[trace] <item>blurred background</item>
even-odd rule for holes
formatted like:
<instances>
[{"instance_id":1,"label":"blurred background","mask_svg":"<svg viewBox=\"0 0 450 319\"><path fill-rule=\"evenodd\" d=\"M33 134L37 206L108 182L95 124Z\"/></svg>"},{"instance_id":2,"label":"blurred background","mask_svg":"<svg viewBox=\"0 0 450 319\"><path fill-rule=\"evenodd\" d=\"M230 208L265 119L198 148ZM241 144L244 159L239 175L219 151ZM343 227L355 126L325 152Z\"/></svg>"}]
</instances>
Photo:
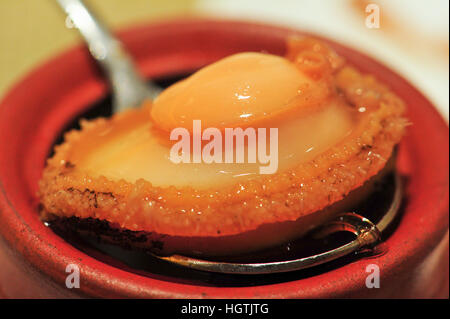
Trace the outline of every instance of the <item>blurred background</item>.
<instances>
[{"instance_id":1,"label":"blurred background","mask_svg":"<svg viewBox=\"0 0 450 319\"><path fill-rule=\"evenodd\" d=\"M214 17L255 21L298 28L328 37L355 48L382 61L405 77L423 92L436 106L448 122L449 114L449 0L443 0L234 0L85 0L110 27L114 29L160 20L171 19L182 16ZM22 77L33 68L51 57L81 41L76 31L70 29L70 24L53 0L0 0L0 99ZM375 17L376 11L371 4L376 4L379 11L379 25Z\"/></svg>"}]
</instances>

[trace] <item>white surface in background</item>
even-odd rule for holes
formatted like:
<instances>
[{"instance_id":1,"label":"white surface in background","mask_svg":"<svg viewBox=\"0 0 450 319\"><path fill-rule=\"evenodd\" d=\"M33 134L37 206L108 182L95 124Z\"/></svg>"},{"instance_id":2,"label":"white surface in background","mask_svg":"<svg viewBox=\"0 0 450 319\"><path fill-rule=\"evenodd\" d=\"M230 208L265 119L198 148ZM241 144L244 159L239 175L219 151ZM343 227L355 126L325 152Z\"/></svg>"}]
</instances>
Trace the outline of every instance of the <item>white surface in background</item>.
<instances>
[{"instance_id":1,"label":"white surface in background","mask_svg":"<svg viewBox=\"0 0 450 319\"><path fill-rule=\"evenodd\" d=\"M435 105L447 121L449 117L449 71L448 56L440 54L422 42L432 38L448 41L449 16L449 0L379 0L382 18L383 10L410 31L410 36L412 40L417 36L417 41L410 41L408 46L400 45L398 40L387 35L387 33L376 29L369 29L365 27L365 16L357 14L351 4L351 0L213 0L199 0L198 5L198 11L208 15L267 22L296 28L325 36L357 49L379 60L401 74L424 93Z\"/></svg>"}]
</instances>

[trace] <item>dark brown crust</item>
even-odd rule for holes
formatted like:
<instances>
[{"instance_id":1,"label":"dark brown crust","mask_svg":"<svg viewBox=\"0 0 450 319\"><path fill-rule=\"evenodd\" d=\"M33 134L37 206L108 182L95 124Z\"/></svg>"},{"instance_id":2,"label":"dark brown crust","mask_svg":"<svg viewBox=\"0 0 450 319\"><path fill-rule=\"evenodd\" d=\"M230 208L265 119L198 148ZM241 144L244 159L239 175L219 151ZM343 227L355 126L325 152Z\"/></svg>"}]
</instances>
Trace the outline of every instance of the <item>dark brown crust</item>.
<instances>
[{"instance_id":1,"label":"dark brown crust","mask_svg":"<svg viewBox=\"0 0 450 319\"><path fill-rule=\"evenodd\" d=\"M358 129L342 142L309 162L284 172L223 188L199 190L188 187L179 188L171 187L165 188L153 186L150 182L141 179L134 184L123 180L113 181L104 177L94 178L78 170L70 161L67 154L73 143L97 125L107 125L109 120L101 119L84 124L82 131L73 131L67 134L65 143L57 147L54 156L49 160L41 181L39 194L43 208L42 220L50 220L52 216L90 218L108 221L125 229L180 236L220 236L237 234L255 229L262 225L295 220L322 209L340 200L381 170L392 153L394 146L400 141L407 123L403 117L404 105L393 93L370 77L364 76L348 66L336 75L336 87L353 107L365 106L368 110L361 117Z\"/></svg>"},{"instance_id":2,"label":"dark brown crust","mask_svg":"<svg viewBox=\"0 0 450 319\"><path fill-rule=\"evenodd\" d=\"M149 251L160 254L164 251L165 239L166 236L157 234L140 231L131 231L114 225L105 220L101 220L92 218L80 218L76 217L62 218L53 215L51 225L56 232L64 234L66 236L71 233L96 239L98 243L103 243L117 245L127 249Z\"/></svg>"}]
</instances>

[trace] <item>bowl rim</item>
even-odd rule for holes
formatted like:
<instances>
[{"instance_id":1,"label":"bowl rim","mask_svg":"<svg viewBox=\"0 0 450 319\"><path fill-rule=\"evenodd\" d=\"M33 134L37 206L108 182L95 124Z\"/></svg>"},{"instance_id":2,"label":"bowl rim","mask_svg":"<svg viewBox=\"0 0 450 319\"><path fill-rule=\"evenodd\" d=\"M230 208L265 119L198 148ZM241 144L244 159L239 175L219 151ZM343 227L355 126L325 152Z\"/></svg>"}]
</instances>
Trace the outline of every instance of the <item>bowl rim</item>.
<instances>
[{"instance_id":1,"label":"bowl rim","mask_svg":"<svg viewBox=\"0 0 450 319\"><path fill-rule=\"evenodd\" d=\"M76 109L76 105L90 100L94 96L100 97L107 90L95 66L90 64L85 48L81 45L68 50L43 64L20 80L6 95L0 103L0 117L6 116L0 122L0 132L7 133L0 140L0 217L4 222L0 224L0 233L9 246L47 278L64 287L66 265L70 263L80 264L80 275L82 279L81 294L90 296L113 297L200 298L308 298L345 296L364 287L367 265L376 262L381 266L385 280L393 278L403 270L418 265L440 241L448 230L448 126L430 102L406 80L374 59L331 40L316 36L331 44L337 51L363 70L370 70L393 86L393 90L414 104L409 113L422 121L412 130L427 129L428 137L442 146L427 145L434 155L442 154L438 157L426 156L424 140L419 143L417 131L408 136L412 142L406 147L420 158L428 171L417 173L425 184L420 190L425 191L431 201L424 201L422 192L412 190L410 196L421 197L421 202L408 203L408 217L403 220L394 233L387 241L390 253L371 259L362 259L317 276L292 281L260 286L242 287L218 287L160 280L125 271L102 262L78 250L41 224L37 215L32 221L28 212L36 209L35 203L27 203L19 191L24 185L36 190L34 183L42 167L24 167L26 180L14 174L14 170L10 169L12 161L7 154L19 146L20 138L14 138L9 131L13 126L5 121L19 117L13 106L24 102L24 95L31 87L38 86L42 79L53 78L72 61L81 61L90 71L91 81L83 87L82 94L67 108L66 113L53 116L54 127L39 134L36 144L32 144L25 154L43 153L42 146L49 142L61 125L55 123L63 118L68 119ZM305 35L305 33L289 28L244 21L194 18L196 19L178 19L141 25L119 32L119 37L135 51L141 47L137 44L143 37L158 33L168 36L181 32L196 32L207 29L210 37L218 34L251 36L263 34L267 37L278 38L290 35ZM162 74L162 69L145 61L138 65L145 74ZM419 210L427 209L428 218L421 218ZM188 66L175 63L174 70ZM411 228L416 231L411 237ZM414 169L408 173L415 174Z\"/></svg>"}]
</instances>

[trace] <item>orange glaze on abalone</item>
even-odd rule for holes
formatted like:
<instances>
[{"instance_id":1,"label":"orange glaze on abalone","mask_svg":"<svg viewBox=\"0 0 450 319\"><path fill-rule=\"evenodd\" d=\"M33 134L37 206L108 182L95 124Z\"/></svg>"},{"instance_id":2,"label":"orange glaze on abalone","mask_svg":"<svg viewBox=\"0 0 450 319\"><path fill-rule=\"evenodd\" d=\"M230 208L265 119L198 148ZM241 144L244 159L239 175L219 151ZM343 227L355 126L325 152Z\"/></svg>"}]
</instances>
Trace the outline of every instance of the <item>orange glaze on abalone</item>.
<instances>
[{"instance_id":1,"label":"orange glaze on abalone","mask_svg":"<svg viewBox=\"0 0 450 319\"><path fill-rule=\"evenodd\" d=\"M382 170L403 134L406 122L403 116L404 106L401 100L371 76L361 75L321 42L311 39L293 39L288 42L287 59L258 53L244 53L229 57L201 70L189 78L169 88L152 104L105 119L82 123L82 130L69 132L64 143L56 147L55 155L49 160L40 183L40 194L43 220L73 217L105 220L115 227L144 233L163 242L162 253L180 252L190 254L220 255L259 249L292 239L331 217L336 211L327 207L340 201ZM175 127L188 127L196 119L201 119L204 127L277 127L279 131L279 171L272 175L255 174L257 164L174 164L167 159L169 147L160 138Z\"/></svg>"}]
</instances>

